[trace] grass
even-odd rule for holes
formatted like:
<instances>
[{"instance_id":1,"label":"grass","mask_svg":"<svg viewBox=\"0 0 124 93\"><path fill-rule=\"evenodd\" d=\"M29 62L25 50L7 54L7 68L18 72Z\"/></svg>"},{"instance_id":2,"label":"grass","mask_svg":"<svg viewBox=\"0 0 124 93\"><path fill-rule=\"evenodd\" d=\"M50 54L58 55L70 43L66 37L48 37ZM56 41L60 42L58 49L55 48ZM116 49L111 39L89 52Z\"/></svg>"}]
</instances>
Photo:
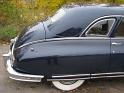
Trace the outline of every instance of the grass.
<instances>
[{"instance_id":1,"label":"grass","mask_svg":"<svg viewBox=\"0 0 124 93\"><path fill-rule=\"evenodd\" d=\"M17 30L15 29L18 29L14 26L10 25L6 26L0 26L0 41L5 41L9 42L10 40L10 39L14 38L17 34Z\"/></svg>"}]
</instances>

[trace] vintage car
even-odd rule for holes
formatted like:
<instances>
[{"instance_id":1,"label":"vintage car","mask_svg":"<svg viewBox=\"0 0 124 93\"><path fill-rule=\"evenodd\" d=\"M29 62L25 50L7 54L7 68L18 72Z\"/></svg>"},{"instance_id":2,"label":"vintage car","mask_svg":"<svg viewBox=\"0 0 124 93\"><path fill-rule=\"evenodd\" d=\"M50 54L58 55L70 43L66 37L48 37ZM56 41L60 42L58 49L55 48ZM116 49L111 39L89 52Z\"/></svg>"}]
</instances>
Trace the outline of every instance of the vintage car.
<instances>
[{"instance_id":1,"label":"vintage car","mask_svg":"<svg viewBox=\"0 0 124 93\"><path fill-rule=\"evenodd\" d=\"M119 77L124 77L124 7L118 6L100 6L98 5L94 6L88 5L90 6L69 6L63 7L57 11L55 15L42 22L38 22L38 23L25 29L16 38L11 40L11 43L9 53L3 55L5 62L4 62L8 72L11 79L22 81L37 82L41 82L42 80L51 81L55 87L59 89L68 91L76 88L80 86L85 80L90 79L100 78Z\"/></svg>"}]
</instances>

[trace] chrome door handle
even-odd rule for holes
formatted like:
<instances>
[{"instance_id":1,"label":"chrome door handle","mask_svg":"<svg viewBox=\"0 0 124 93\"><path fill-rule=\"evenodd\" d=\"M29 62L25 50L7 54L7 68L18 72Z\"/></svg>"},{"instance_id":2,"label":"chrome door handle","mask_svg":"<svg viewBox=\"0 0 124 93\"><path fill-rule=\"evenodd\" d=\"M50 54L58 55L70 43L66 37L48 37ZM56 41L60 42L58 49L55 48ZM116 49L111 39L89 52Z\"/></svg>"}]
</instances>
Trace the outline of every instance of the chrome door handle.
<instances>
[{"instance_id":1,"label":"chrome door handle","mask_svg":"<svg viewBox=\"0 0 124 93\"><path fill-rule=\"evenodd\" d=\"M112 42L112 45L122 45L122 43Z\"/></svg>"}]
</instances>

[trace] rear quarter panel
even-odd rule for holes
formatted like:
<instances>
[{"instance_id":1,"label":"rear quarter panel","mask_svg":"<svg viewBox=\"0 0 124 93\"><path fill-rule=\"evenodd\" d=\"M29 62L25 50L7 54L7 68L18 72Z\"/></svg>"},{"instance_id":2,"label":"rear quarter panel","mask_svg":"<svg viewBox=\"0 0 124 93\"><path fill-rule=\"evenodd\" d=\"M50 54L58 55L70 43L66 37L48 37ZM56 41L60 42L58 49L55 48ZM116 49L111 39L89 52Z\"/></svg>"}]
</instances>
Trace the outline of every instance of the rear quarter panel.
<instances>
[{"instance_id":1,"label":"rear quarter panel","mask_svg":"<svg viewBox=\"0 0 124 93\"><path fill-rule=\"evenodd\" d=\"M57 75L64 74L80 74L99 73L104 73L108 71L109 62L110 48L110 39L108 38L88 38L83 37L79 38L71 38L51 39L46 40L46 41L33 44L23 47L19 53L18 51L18 59L19 61L15 66L24 71L29 72L35 74Z\"/></svg>"}]
</instances>

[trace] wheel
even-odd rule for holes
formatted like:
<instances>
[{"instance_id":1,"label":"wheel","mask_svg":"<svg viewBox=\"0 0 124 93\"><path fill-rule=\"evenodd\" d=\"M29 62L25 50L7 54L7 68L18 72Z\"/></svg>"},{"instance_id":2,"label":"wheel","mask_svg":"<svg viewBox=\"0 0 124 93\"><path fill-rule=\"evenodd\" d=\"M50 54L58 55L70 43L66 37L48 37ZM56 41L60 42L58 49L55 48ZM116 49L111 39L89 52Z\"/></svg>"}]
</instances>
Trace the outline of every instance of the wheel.
<instances>
[{"instance_id":1,"label":"wheel","mask_svg":"<svg viewBox=\"0 0 124 93\"><path fill-rule=\"evenodd\" d=\"M70 81L52 81L53 85L57 88L61 90L67 91L72 90L77 88L83 84L85 80L74 80Z\"/></svg>"}]
</instances>

